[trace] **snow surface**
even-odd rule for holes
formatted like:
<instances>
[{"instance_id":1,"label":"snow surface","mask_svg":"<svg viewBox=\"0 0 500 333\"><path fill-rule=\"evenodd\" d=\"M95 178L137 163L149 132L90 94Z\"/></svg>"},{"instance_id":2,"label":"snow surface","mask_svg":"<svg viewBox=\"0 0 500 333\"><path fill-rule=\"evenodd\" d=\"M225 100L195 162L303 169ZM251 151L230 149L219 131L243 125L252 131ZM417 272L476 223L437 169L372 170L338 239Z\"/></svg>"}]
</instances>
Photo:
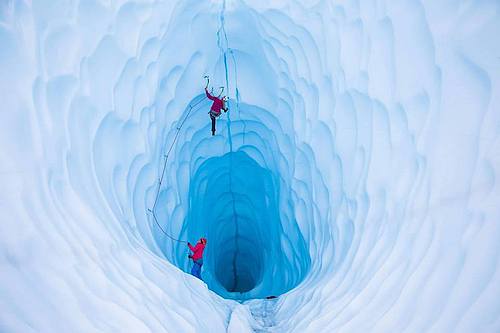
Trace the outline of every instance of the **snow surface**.
<instances>
[{"instance_id":1,"label":"snow surface","mask_svg":"<svg viewBox=\"0 0 500 333\"><path fill-rule=\"evenodd\" d=\"M225 1L15 0L0 2L0 214L0 332L500 332L500 324L500 159L500 3L496 1L355 1L229 0ZM156 212L163 227L174 237L195 242L201 235L208 238L203 275L207 285L191 276L185 244L171 241L156 227L150 214L166 154L185 115L191 110L168 156ZM223 85L230 98L230 112L219 119L217 135L211 138L207 112L211 104L203 97L204 75L210 75L215 92Z\"/></svg>"}]
</instances>

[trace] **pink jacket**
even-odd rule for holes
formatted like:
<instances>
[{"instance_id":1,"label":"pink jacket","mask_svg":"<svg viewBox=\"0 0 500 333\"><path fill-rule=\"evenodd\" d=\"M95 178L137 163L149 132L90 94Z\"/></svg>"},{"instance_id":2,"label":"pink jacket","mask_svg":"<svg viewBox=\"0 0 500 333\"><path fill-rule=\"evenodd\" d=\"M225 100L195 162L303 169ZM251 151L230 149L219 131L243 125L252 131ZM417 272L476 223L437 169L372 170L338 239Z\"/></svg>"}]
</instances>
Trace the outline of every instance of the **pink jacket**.
<instances>
[{"instance_id":1,"label":"pink jacket","mask_svg":"<svg viewBox=\"0 0 500 333\"><path fill-rule=\"evenodd\" d=\"M191 256L193 260L197 260L202 258L204 249L205 249L205 244L199 242L194 246L193 246L189 243L188 242L188 246L193 253L193 255Z\"/></svg>"},{"instance_id":2,"label":"pink jacket","mask_svg":"<svg viewBox=\"0 0 500 333\"><path fill-rule=\"evenodd\" d=\"M219 97L212 96L208 91L206 87L205 89L206 95L209 99L213 101L213 103L211 107L211 110L215 112L218 116L221 112L222 107L223 109L223 100L218 98Z\"/></svg>"}]
</instances>

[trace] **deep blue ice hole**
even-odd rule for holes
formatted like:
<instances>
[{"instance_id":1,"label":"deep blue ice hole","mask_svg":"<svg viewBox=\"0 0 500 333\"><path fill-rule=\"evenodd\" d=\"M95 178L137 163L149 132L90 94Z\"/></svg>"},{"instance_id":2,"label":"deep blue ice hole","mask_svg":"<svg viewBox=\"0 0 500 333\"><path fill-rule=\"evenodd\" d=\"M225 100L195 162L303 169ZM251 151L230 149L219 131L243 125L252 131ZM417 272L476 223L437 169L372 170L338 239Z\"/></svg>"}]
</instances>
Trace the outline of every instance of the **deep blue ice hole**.
<instances>
[{"instance_id":1,"label":"deep blue ice hole","mask_svg":"<svg viewBox=\"0 0 500 333\"><path fill-rule=\"evenodd\" d=\"M293 215L293 200L289 197L293 194L287 186L290 182L278 169L268 168L274 163L268 163L264 166L249 155L246 151L251 151L264 158L271 158L268 152L259 152L263 144L268 146L272 143L261 141L268 135L276 135L259 121L247 121L242 127L240 121L232 120L233 137L238 137L238 127L244 129L248 144L226 154L211 154L198 148L210 141L209 120L202 105L202 111L191 117L185 125L201 128L194 133L189 142L207 157L192 170L188 178L188 209L180 230L176 235L194 241L203 235L209 240L204 255L203 278L209 288L223 297L237 299L261 298L271 295L279 295L292 289L300 283L309 271L311 263L309 247L302 234ZM165 255L178 267L189 273L190 265L186 259L187 253L181 244L173 247L173 253ZM242 106L246 111L256 114L263 111L256 107ZM200 157L193 150L188 158L193 161ZM226 131L222 119L218 125L219 131ZM258 139L252 140L252 135Z\"/></svg>"},{"instance_id":2,"label":"deep blue ice hole","mask_svg":"<svg viewBox=\"0 0 500 333\"><path fill-rule=\"evenodd\" d=\"M186 225L189 234L205 234L212 244L207 249L205 268L211 272L212 284L219 284L228 292L248 292L257 287L264 293L269 292L290 290L300 279L301 273L307 270L310 261L306 244L298 229L291 235L284 235L279 215L279 201L280 189L274 173L262 167L244 152L232 152L219 157L213 157L204 162L196 172L190 183L190 207ZM285 255L281 245L281 237L290 237L294 239L293 243L295 247L290 255ZM296 270L294 262L300 266Z\"/></svg>"}]
</instances>

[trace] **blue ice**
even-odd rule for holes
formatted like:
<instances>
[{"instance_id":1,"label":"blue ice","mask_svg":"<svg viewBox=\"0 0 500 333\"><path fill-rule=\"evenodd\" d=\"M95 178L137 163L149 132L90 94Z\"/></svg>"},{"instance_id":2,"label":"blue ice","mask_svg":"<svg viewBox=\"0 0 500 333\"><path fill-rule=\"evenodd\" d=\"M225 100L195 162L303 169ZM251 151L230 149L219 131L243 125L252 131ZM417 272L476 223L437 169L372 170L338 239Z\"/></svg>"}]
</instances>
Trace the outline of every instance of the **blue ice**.
<instances>
[{"instance_id":1,"label":"blue ice","mask_svg":"<svg viewBox=\"0 0 500 333\"><path fill-rule=\"evenodd\" d=\"M500 86L499 65L500 3L493 1L267 1L223 0L155 1L47 0L37 1L7 0L0 3L0 214L0 332L500 332L500 204ZM229 112L218 119L216 136L210 136L209 102L204 96L204 75L210 76L210 87L229 95ZM191 276L186 244L171 239L194 242L202 236L208 239L201 281ZM149 210L154 205L159 227Z\"/></svg>"}]
</instances>

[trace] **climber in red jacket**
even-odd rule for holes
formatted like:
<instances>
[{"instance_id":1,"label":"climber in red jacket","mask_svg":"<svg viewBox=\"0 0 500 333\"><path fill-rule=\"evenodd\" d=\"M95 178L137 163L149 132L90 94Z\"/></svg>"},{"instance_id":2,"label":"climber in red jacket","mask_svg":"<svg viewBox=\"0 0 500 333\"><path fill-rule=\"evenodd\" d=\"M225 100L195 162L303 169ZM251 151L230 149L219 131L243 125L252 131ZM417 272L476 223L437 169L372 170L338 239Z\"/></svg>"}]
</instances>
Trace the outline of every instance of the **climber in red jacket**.
<instances>
[{"instance_id":1,"label":"climber in red jacket","mask_svg":"<svg viewBox=\"0 0 500 333\"><path fill-rule=\"evenodd\" d=\"M200 239L197 244L193 247L189 242L188 245L189 249L193 252L192 256L190 253L189 258L193 260L193 266L191 272L192 275L202 280L201 275L201 268L203 264L203 252L205 248L207 241L205 238L200 238Z\"/></svg>"},{"instance_id":2,"label":"climber in red jacket","mask_svg":"<svg viewBox=\"0 0 500 333\"><path fill-rule=\"evenodd\" d=\"M213 101L210 112L209 113L211 119L212 125L211 132L212 130L212 136L216 135L215 134L216 128L216 118L218 118L221 114L221 110L224 110L225 113L228 110L226 106L227 97L225 96L221 98L219 97L221 96L216 97L212 95L208 92L208 83L209 81L207 79L207 84L205 88L206 95L209 99Z\"/></svg>"}]
</instances>

